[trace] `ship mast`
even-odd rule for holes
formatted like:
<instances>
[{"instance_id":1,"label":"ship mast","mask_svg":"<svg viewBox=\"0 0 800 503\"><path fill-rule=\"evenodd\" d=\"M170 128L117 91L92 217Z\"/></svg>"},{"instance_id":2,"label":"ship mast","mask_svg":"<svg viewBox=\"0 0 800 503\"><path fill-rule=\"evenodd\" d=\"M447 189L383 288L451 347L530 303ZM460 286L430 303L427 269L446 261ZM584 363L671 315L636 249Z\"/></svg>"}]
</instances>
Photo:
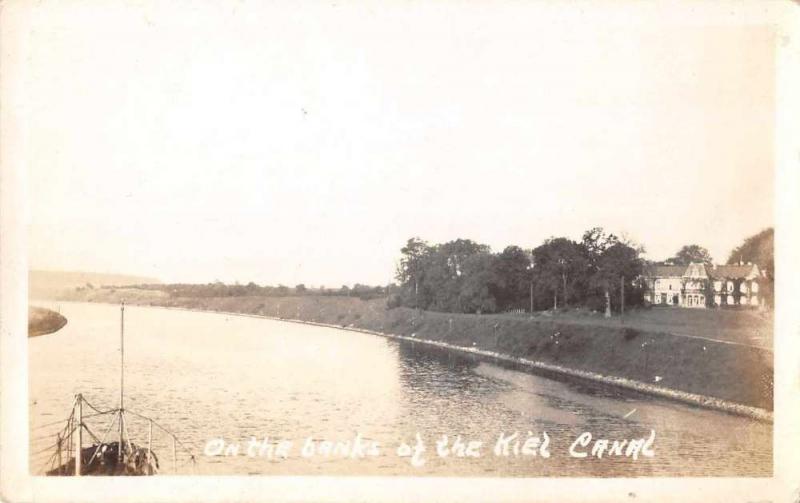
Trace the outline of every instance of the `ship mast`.
<instances>
[{"instance_id":1,"label":"ship mast","mask_svg":"<svg viewBox=\"0 0 800 503\"><path fill-rule=\"evenodd\" d=\"M123 300L121 304L120 310L121 314L120 325L120 362L121 360L120 369L120 411L124 411L124 313L125 305Z\"/></svg>"},{"instance_id":2,"label":"ship mast","mask_svg":"<svg viewBox=\"0 0 800 503\"><path fill-rule=\"evenodd\" d=\"M124 455L123 438L125 425L124 424L124 311L125 307L124 300L122 300L120 310L121 315L120 322L120 394L119 417L119 430L118 459L120 463L124 460Z\"/></svg>"}]
</instances>

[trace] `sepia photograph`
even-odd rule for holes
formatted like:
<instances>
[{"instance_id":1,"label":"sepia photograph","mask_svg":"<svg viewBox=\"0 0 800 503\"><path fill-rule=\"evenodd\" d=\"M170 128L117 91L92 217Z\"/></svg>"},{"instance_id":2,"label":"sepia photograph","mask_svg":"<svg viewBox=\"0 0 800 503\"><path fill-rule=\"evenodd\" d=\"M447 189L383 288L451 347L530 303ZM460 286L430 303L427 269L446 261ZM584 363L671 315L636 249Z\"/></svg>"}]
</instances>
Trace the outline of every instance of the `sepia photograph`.
<instances>
[{"instance_id":1,"label":"sepia photograph","mask_svg":"<svg viewBox=\"0 0 800 503\"><path fill-rule=\"evenodd\" d=\"M797 2L316 2L3 1L2 18L3 362L3 501L457 501L703 500L800 501L800 479L792 455L798 443L796 286L798 169L796 92Z\"/></svg>"}]
</instances>

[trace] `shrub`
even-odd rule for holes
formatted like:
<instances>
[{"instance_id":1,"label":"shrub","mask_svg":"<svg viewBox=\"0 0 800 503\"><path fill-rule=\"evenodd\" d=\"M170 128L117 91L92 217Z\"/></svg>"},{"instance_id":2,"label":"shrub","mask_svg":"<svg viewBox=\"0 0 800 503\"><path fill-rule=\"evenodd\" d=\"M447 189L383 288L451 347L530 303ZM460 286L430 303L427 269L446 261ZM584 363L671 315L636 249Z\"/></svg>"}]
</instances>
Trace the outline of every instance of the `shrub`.
<instances>
[{"instance_id":1,"label":"shrub","mask_svg":"<svg viewBox=\"0 0 800 503\"><path fill-rule=\"evenodd\" d=\"M625 341L628 341L632 340L638 336L639 336L639 331L635 329L627 327L626 327L623 332L623 336Z\"/></svg>"},{"instance_id":2,"label":"shrub","mask_svg":"<svg viewBox=\"0 0 800 503\"><path fill-rule=\"evenodd\" d=\"M401 306L402 304L402 300L399 294L391 294L387 299L387 300L386 304L388 309L393 309Z\"/></svg>"}]
</instances>

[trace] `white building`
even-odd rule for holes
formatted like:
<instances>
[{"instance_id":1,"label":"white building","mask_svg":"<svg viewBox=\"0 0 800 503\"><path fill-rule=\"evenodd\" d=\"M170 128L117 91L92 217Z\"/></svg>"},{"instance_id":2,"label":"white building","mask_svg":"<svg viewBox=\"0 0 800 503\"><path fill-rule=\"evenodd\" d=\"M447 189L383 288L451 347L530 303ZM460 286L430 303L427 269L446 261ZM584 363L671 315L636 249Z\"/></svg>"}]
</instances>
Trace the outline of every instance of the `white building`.
<instances>
[{"instance_id":1,"label":"white building","mask_svg":"<svg viewBox=\"0 0 800 503\"><path fill-rule=\"evenodd\" d=\"M757 265L747 264L708 266L701 263L692 263L687 266L665 265L651 265L646 267L642 277L645 286L644 301L654 305L666 305L693 308L700 308L724 306L758 306L764 303L759 291L762 275Z\"/></svg>"}]
</instances>

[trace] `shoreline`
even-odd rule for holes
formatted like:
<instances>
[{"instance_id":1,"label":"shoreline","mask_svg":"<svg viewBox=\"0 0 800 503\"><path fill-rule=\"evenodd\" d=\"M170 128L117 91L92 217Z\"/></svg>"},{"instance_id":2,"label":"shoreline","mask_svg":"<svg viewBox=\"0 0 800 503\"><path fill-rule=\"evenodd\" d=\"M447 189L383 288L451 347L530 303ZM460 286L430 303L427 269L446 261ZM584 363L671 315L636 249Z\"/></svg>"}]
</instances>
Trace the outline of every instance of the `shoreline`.
<instances>
[{"instance_id":1,"label":"shoreline","mask_svg":"<svg viewBox=\"0 0 800 503\"><path fill-rule=\"evenodd\" d=\"M37 337L54 333L62 329L69 321L61 314L46 308L35 306L29 306L28 319L28 338Z\"/></svg>"},{"instance_id":2,"label":"shoreline","mask_svg":"<svg viewBox=\"0 0 800 503\"><path fill-rule=\"evenodd\" d=\"M179 306L141 305L138 306L173 310L230 315L309 325L368 334L396 340L418 343L477 356L491 360L519 365L523 367L624 389L677 402L745 417L763 422L772 424L774 420L774 413L764 408L756 407L706 395L655 385L629 378L606 375L596 372L572 368L543 361L530 359L474 347L457 345L442 341L398 334L356 327L352 325L347 326L290 318L285 318L261 314L192 308ZM108 302L102 304L115 305Z\"/></svg>"},{"instance_id":3,"label":"shoreline","mask_svg":"<svg viewBox=\"0 0 800 503\"><path fill-rule=\"evenodd\" d=\"M301 320L277 318L260 315L244 315L246 316L311 325L370 334L392 339L424 344L480 356L494 360L512 363L533 369L541 370L635 391L649 395L751 418L764 422L773 423L773 413L764 409L745 405L716 398L653 385L639 381L574 369L535 360L531 360L472 347L459 346L443 342L375 331L353 327L345 327ZM240 315L241 313L226 313L230 315Z\"/></svg>"}]
</instances>

